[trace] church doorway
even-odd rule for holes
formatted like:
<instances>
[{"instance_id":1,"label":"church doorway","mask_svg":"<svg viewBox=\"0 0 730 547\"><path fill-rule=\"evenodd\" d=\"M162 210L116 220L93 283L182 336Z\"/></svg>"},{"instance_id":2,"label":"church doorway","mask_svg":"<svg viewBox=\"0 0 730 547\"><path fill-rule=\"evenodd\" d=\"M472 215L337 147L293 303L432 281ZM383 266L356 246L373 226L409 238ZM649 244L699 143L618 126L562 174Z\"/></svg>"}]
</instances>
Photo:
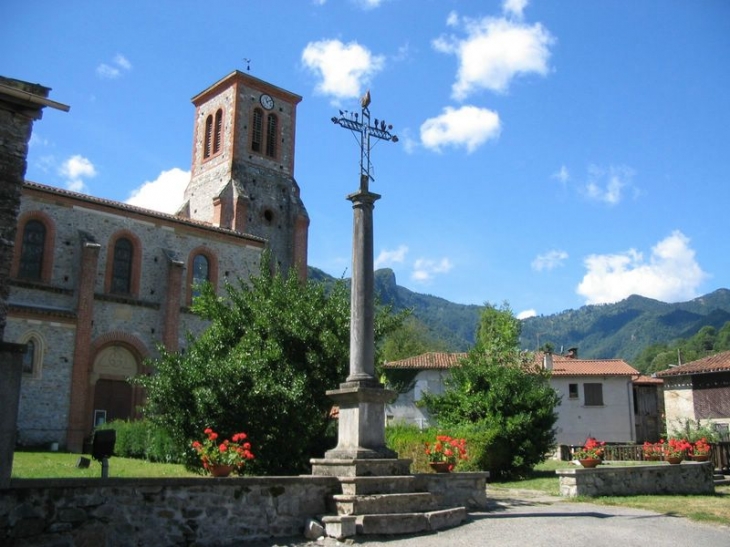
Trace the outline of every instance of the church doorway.
<instances>
[{"instance_id":1,"label":"church doorway","mask_svg":"<svg viewBox=\"0 0 730 547\"><path fill-rule=\"evenodd\" d=\"M137 375L139 368L139 361L132 352L123 345L110 345L102 349L97 355L94 361L92 378L93 386L93 428L105 422L119 419L124 420L135 417L135 389L126 380Z\"/></svg>"}]
</instances>

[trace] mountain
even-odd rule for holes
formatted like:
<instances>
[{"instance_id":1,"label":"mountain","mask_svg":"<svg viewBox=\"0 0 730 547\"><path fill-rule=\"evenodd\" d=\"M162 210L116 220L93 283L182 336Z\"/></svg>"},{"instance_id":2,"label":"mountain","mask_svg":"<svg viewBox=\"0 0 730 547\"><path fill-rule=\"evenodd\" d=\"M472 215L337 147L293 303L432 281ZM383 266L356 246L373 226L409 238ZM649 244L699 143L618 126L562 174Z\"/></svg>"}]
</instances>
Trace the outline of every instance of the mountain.
<instances>
[{"instance_id":1,"label":"mountain","mask_svg":"<svg viewBox=\"0 0 730 547\"><path fill-rule=\"evenodd\" d=\"M482 306L457 304L435 296L417 293L397 285L395 274L391 269L380 269L375 271L374 284L376 296L382 304L391 305L395 311L413 309L413 316L420 320L434 337L445 342L448 350L456 352L468 350L474 343L476 329L482 309ZM310 266L308 270L309 279L319 281L327 284L335 282L335 278L316 268Z\"/></svg>"},{"instance_id":2,"label":"mountain","mask_svg":"<svg viewBox=\"0 0 730 547\"><path fill-rule=\"evenodd\" d=\"M587 358L621 358L631 363L646 346L653 344L691 337L704 326L712 326L719 329L730 319L730 289L719 289L711 293L686 302L669 304L637 295L633 295L617 303L584 306L576 310L568 310L548 316L533 317L524 320L521 339L523 347L533 350L547 342L553 344L555 351L566 350L571 347L579 347L579 356Z\"/></svg>"},{"instance_id":3,"label":"mountain","mask_svg":"<svg viewBox=\"0 0 730 547\"><path fill-rule=\"evenodd\" d=\"M686 302L669 304L635 294L617 303L584 306L575 310L571 309L552 315L534 317L523 320L521 344L524 349L534 350L547 342L551 343L556 351L577 347L582 358L619 358L631 363L647 345L692 337L703 327L708 325L720 329L730 318L730 289L719 289L713 292ZM482 306L457 304L435 296L417 293L397 285L394 272L388 268L375 271L375 291L381 303L393 305L394 310L413 309L413 315L425 324L434 336L446 342L450 351L467 351L473 344ZM331 284L335 279L317 268L309 267L309 278Z\"/></svg>"}]
</instances>

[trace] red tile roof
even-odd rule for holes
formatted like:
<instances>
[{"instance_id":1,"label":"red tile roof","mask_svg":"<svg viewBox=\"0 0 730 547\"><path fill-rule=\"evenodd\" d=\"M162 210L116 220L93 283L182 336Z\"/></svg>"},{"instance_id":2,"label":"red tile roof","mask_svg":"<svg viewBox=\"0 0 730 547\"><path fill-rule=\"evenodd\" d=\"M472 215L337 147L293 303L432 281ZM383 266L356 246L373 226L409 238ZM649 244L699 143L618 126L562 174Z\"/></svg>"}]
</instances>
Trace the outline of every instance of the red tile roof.
<instances>
[{"instance_id":1,"label":"red tile roof","mask_svg":"<svg viewBox=\"0 0 730 547\"><path fill-rule=\"evenodd\" d=\"M619 359L575 359L553 354L553 376L634 376L638 377L640 373L623 360ZM540 353L535 356L542 362L542 354Z\"/></svg>"},{"instance_id":2,"label":"red tile roof","mask_svg":"<svg viewBox=\"0 0 730 547\"><path fill-rule=\"evenodd\" d=\"M655 373L659 377L676 376L697 374L717 372L730 371L730 351L720 353L665 370Z\"/></svg>"},{"instance_id":3,"label":"red tile roof","mask_svg":"<svg viewBox=\"0 0 730 547\"><path fill-rule=\"evenodd\" d=\"M632 381L634 384L647 385L660 385L664 383L662 379L645 375L642 375Z\"/></svg>"},{"instance_id":4,"label":"red tile roof","mask_svg":"<svg viewBox=\"0 0 730 547\"><path fill-rule=\"evenodd\" d=\"M448 369L459 365L460 360L466 357L466 353L429 352L416 356L396 361L388 362L383 365L386 368L423 369L421 370L436 369Z\"/></svg>"}]
</instances>

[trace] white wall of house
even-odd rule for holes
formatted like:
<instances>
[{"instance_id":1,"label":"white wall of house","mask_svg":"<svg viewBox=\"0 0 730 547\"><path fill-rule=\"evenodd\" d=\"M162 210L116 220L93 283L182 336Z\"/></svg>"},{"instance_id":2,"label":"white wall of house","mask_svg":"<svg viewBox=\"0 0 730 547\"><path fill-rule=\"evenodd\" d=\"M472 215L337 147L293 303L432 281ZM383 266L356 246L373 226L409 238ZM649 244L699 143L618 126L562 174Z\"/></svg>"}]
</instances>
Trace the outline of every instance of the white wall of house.
<instances>
[{"instance_id":1,"label":"white wall of house","mask_svg":"<svg viewBox=\"0 0 730 547\"><path fill-rule=\"evenodd\" d=\"M441 394L444 390L444 382L449 374L448 370L421 370L414 379L414 388L405 393L401 393L393 403L385 406L387 424L401 423L409 425L415 425L422 429L432 424L432 420L426 409L416 405L421 399L424 393Z\"/></svg>"},{"instance_id":2,"label":"white wall of house","mask_svg":"<svg viewBox=\"0 0 730 547\"><path fill-rule=\"evenodd\" d=\"M633 406L633 393L631 377L627 376L552 376L551 384L563 398L558 410L557 435L557 444L572 445L582 445L588 437L593 437L601 441L614 442L632 442L636 439ZM585 384L601 384L602 404L593 404L586 400Z\"/></svg>"}]
</instances>

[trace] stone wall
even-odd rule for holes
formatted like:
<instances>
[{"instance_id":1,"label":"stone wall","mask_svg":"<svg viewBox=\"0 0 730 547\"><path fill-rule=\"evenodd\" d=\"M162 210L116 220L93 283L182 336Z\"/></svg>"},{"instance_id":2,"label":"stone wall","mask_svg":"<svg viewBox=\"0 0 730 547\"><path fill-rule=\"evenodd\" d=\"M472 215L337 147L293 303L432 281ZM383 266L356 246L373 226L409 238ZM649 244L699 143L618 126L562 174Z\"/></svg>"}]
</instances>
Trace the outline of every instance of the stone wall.
<instances>
[{"instance_id":1,"label":"stone wall","mask_svg":"<svg viewBox=\"0 0 730 547\"><path fill-rule=\"evenodd\" d=\"M440 507L458 507L462 506L471 511L478 511L487 509L487 494L486 481L489 476L489 472L469 472L465 473L432 473L415 475L415 491L427 491L433 494Z\"/></svg>"},{"instance_id":2,"label":"stone wall","mask_svg":"<svg viewBox=\"0 0 730 547\"><path fill-rule=\"evenodd\" d=\"M263 538L302 535L306 520L327 512L326 503L331 495L341 492L338 480L333 477L309 477L254 478L250 477L216 479L208 477L181 479L115 479L11 480L11 489L0 491L0 544L77 546L84 545L104 545L108 547L146 545L161 547L168 545L231 545Z\"/></svg>"},{"instance_id":3,"label":"stone wall","mask_svg":"<svg viewBox=\"0 0 730 547\"><path fill-rule=\"evenodd\" d=\"M653 465L620 466L614 465L602 465L594 469L580 468L556 471L560 478L560 495L568 497L585 496L676 495L697 495L714 494L713 468L711 462L684 462L680 464L672 465L663 462Z\"/></svg>"}]
</instances>

